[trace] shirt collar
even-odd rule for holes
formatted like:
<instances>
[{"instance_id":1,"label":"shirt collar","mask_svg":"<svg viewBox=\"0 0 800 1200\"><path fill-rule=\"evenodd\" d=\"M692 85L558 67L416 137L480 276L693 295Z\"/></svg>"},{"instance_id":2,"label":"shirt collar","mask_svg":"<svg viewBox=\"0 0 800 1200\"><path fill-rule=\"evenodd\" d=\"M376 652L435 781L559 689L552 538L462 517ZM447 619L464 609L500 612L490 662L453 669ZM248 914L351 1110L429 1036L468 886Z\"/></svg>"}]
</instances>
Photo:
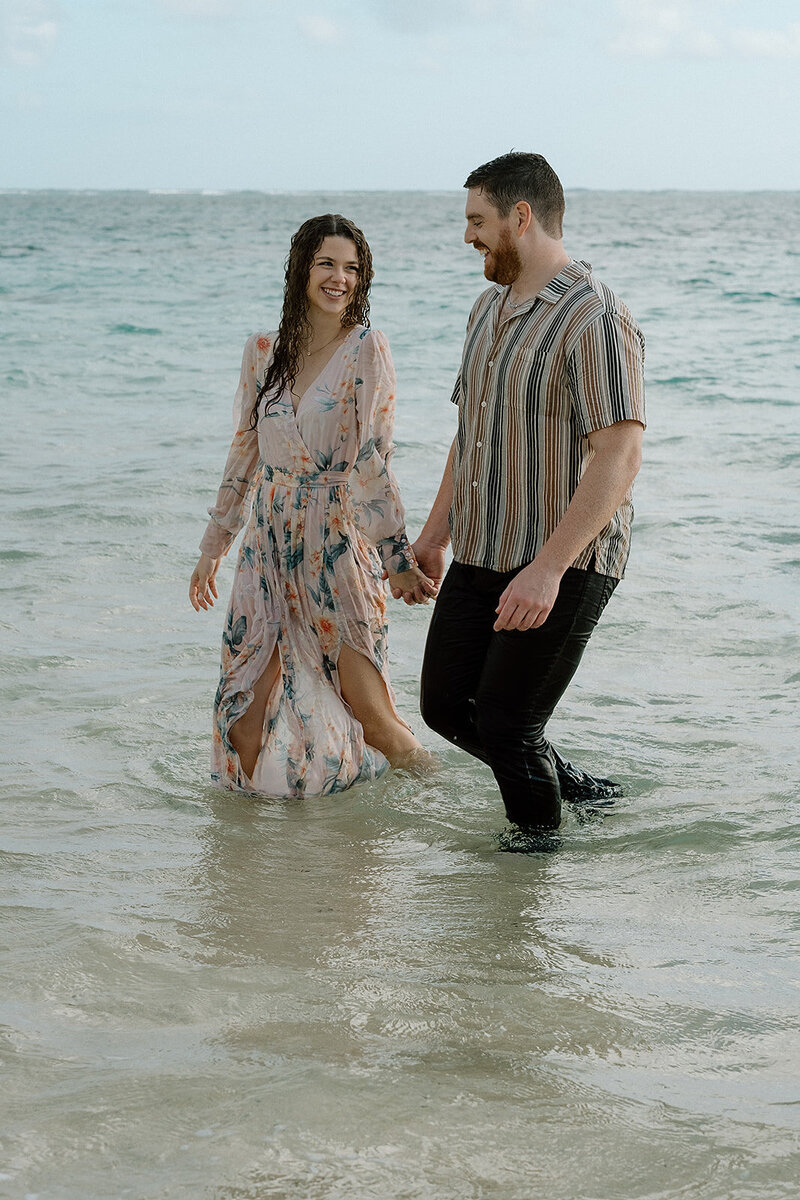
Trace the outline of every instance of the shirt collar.
<instances>
[{"instance_id":1,"label":"shirt collar","mask_svg":"<svg viewBox=\"0 0 800 1200\"><path fill-rule=\"evenodd\" d=\"M544 300L550 303L557 303L574 284L585 279L591 273L591 264L584 261L571 259L553 279L536 295L519 307L513 310L513 315L520 315L528 311L533 304L540 299ZM505 287L498 286L497 293L502 302L509 289Z\"/></svg>"},{"instance_id":2,"label":"shirt collar","mask_svg":"<svg viewBox=\"0 0 800 1200\"><path fill-rule=\"evenodd\" d=\"M591 264L580 260L571 259L562 269L538 294L537 299L541 298L555 304L576 283L585 279L591 273Z\"/></svg>"}]
</instances>

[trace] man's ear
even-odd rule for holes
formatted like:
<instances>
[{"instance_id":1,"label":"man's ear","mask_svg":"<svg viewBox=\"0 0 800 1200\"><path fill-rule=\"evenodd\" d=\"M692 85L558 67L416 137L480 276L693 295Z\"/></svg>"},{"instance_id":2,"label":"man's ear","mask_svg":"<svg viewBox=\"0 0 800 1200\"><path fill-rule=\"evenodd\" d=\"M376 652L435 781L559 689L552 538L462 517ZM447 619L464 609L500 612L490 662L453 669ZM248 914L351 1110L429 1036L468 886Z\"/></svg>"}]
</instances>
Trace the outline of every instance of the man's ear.
<instances>
[{"instance_id":1,"label":"man's ear","mask_svg":"<svg viewBox=\"0 0 800 1200\"><path fill-rule=\"evenodd\" d=\"M530 228L531 224L534 219L531 207L526 201L520 201L514 206L513 217L517 224L516 232L517 236L521 236Z\"/></svg>"}]
</instances>

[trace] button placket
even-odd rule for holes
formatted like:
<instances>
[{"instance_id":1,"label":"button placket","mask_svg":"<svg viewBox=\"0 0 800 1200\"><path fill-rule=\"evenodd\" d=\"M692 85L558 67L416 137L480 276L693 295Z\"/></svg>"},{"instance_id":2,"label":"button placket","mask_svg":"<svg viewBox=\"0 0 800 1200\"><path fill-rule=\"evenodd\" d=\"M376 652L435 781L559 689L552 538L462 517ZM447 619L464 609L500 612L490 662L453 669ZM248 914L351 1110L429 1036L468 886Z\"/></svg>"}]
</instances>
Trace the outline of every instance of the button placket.
<instances>
[{"instance_id":1,"label":"button placket","mask_svg":"<svg viewBox=\"0 0 800 1200\"><path fill-rule=\"evenodd\" d=\"M491 356L487 360L487 372L483 382L482 396L486 397L489 393L489 389L495 387L492 373L494 368L497 354L501 340L500 331L500 325L494 331L489 352ZM482 398L478 412L478 426L476 432L480 435L475 444L475 450L483 448L483 431L482 427L483 417L483 412L488 406L488 399ZM480 480L472 479L471 484L472 488L477 488Z\"/></svg>"}]
</instances>

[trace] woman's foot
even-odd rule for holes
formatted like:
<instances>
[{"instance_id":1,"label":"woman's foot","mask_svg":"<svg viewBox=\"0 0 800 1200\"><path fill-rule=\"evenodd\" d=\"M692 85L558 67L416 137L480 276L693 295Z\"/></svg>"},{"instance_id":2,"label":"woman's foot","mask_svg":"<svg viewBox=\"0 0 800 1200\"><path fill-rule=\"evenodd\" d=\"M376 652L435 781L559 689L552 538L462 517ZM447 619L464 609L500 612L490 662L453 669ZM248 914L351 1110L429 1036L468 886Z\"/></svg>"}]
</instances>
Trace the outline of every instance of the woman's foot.
<instances>
[{"instance_id":1,"label":"woman's foot","mask_svg":"<svg viewBox=\"0 0 800 1200\"><path fill-rule=\"evenodd\" d=\"M404 750L388 759L394 769L403 770L420 777L431 776L438 771L440 764L439 759L431 752L417 742L415 747Z\"/></svg>"}]
</instances>

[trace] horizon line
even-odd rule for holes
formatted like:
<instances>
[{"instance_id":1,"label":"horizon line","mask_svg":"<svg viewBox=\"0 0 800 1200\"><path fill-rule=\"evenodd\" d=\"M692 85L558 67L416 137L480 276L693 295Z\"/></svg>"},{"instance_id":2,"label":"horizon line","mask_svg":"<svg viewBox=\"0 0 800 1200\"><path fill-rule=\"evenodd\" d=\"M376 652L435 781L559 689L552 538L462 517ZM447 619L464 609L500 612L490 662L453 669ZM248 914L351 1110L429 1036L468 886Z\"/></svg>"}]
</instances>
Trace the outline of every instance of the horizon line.
<instances>
[{"instance_id":1,"label":"horizon line","mask_svg":"<svg viewBox=\"0 0 800 1200\"><path fill-rule=\"evenodd\" d=\"M146 195L183 195L222 196L248 194L275 196L310 195L333 193L338 195L381 194L460 195L463 188L397 188L381 187L349 188L326 187L310 188L269 188L247 187L236 188L133 186L129 187L105 186L0 186L0 195L21 195L33 193L97 194L102 193L140 193ZM564 192L589 192L651 194L768 194L783 193L792 194L800 192L800 185L793 187L752 188L742 187L593 187L581 185L570 186L564 185Z\"/></svg>"}]
</instances>

